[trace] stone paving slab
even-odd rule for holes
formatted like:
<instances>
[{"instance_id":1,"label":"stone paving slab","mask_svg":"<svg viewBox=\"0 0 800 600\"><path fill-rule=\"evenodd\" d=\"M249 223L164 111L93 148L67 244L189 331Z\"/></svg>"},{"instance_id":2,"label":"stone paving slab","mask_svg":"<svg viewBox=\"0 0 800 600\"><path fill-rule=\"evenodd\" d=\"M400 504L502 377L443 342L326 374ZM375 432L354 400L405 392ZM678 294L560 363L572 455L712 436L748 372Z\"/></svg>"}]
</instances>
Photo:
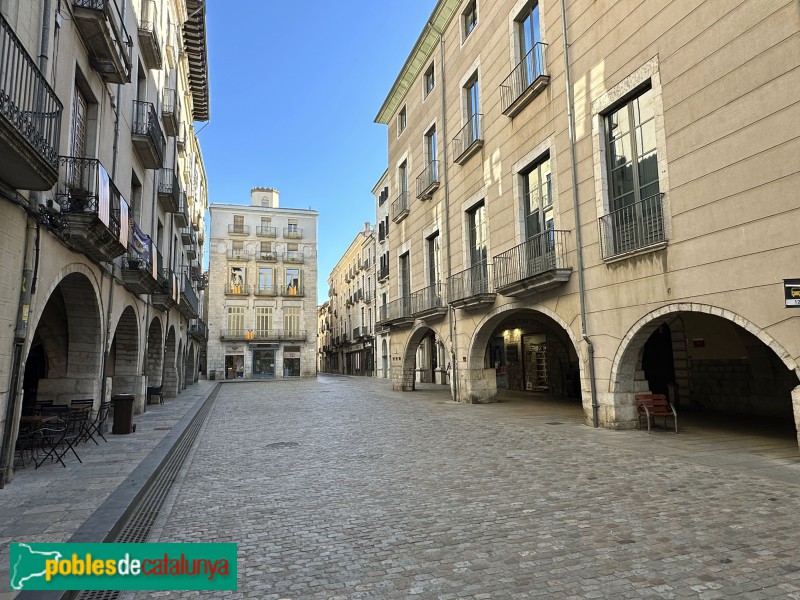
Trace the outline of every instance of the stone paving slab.
<instances>
[{"instance_id":1,"label":"stone paving slab","mask_svg":"<svg viewBox=\"0 0 800 600\"><path fill-rule=\"evenodd\" d=\"M394 393L385 381L321 376L315 381L273 382L222 387L213 410L174 490L153 541L239 543L239 590L226 593L170 592L129 595L124 598L392 599L597 598L800 598L800 535L795 524L800 508L800 460L786 457L787 440L742 434L736 452L754 460L705 464L710 457L730 452L732 434L704 435L702 426L690 426L682 433L595 430L582 424L579 409L565 404L529 401L477 406L450 403L445 392ZM748 443L762 450L748 454ZM784 458L772 457L769 446Z\"/></svg>"},{"instance_id":2,"label":"stone paving slab","mask_svg":"<svg viewBox=\"0 0 800 600\"><path fill-rule=\"evenodd\" d=\"M181 392L176 398L165 400L165 405L149 405L146 413L135 415L136 432L128 435L105 434L107 443L98 438L99 446L90 441L76 447L83 464L70 455L65 457L66 469L58 463L47 462L37 470L32 463L16 471L14 480L0 491L0 593L0 600L8 600L18 594L9 590L9 543L18 541L33 542L67 542L76 532L166 436L177 423L214 389L215 382L201 381Z\"/></svg>"}]
</instances>

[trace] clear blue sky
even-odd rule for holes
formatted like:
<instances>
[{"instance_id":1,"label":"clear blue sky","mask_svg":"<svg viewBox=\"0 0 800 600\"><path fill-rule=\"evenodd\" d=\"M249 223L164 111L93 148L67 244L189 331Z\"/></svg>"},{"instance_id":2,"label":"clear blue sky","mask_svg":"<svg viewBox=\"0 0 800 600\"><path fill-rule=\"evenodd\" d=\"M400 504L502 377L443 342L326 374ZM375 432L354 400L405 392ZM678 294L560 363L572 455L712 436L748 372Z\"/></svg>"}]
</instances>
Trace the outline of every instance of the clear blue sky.
<instances>
[{"instance_id":1,"label":"clear blue sky","mask_svg":"<svg viewBox=\"0 0 800 600\"><path fill-rule=\"evenodd\" d=\"M434 0L405 0L398 2L355 0L297 2L273 0L208 1L207 22L210 88L210 122L199 134L208 179L210 203L248 203L251 186L275 187L280 191L281 207L312 208L320 212L318 236L319 275L318 302L327 297L327 276L365 221L375 222L375 208L371 190L387 166L387 127L372 122L436 4Z\"/></svg>"}]
</instances>

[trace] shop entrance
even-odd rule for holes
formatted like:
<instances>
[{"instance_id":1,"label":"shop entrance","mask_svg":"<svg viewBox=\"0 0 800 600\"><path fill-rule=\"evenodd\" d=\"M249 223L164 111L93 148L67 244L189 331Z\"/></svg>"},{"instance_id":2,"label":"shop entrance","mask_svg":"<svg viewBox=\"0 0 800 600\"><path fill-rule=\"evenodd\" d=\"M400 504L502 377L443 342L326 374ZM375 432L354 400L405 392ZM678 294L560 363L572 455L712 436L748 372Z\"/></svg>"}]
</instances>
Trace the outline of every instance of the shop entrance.
<instances>
[{"instance_id":1,"label":"shop entrance","mask_svg":"<svg viewBox=\"0 0 800 600\"><path fill-rule=\"evenodd\" d=\"M271 379L275 378L276 374L275 369L275 349L253 349L253 361L252 370L254 378Z\"/></svg>"},{"instance_id":2,"label":"shop entrance","mask_svg":"<svg viewBox=\"0 0 800 600\"><path fill-rule=\"evenodd\" d=\"M299 346L284 346L284 377L300 377L301 373L301 354Z\"/></svg>"},{"instance_id":3,"label":"shop entrance","mask_svg":"<svg viewBox=\"0 0 800 600\"><path fill-rule=\"evenodd\" d=\"M236 354L234 355L225 355L225 378L227 379L244 378L244 354Z\"/></svg>"}]
</instances>

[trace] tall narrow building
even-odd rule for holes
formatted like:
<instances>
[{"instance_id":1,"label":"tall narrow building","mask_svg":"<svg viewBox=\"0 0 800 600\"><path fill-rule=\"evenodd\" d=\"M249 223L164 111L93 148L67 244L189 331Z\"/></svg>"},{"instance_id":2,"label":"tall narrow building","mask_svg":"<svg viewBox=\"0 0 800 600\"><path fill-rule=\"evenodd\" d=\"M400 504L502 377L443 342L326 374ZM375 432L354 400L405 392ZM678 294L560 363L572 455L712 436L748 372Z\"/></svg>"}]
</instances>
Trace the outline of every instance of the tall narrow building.
<instances>
[{"instance_id":1,"label":"tall narrow building","mask_svg":"<svg viewBox=\"0 0 800 600\"><path fill-rule=\"evenodd\" d=\"M279 206L279 193L276 189L255 187L251 191L250 205L232 204L211 204L210 209L209 323L208 365L210 377L219 379L254 378L262 379L308 377L316 376L317 286L317 230L318 212L310 209L283 208Z\"/></svg>"}]
</instances>

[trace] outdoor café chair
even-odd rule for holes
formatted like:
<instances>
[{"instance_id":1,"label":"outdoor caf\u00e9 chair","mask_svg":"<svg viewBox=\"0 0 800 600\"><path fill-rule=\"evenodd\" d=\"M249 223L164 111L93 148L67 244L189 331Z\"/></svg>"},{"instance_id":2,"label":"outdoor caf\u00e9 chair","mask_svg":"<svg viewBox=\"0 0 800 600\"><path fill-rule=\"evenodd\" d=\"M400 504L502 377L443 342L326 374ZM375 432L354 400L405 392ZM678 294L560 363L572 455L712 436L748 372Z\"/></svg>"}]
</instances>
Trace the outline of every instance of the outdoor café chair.
<instances>
[{"instance_id":1,"label":"outdoor caf\u00e9 chair","mask_svg":"<svg viewBox=\"0 0 800 600\"><path fill-rule=\"evenodd\" d=\"M95 415L94 420L89 423L87 431L88 435L87 440L90 438L98 445L98 443L92 435L94 432L105 441L107 441L103 434L111 402L109 401L102 401L100 407Z\"/></svg>"}]
</instances>

